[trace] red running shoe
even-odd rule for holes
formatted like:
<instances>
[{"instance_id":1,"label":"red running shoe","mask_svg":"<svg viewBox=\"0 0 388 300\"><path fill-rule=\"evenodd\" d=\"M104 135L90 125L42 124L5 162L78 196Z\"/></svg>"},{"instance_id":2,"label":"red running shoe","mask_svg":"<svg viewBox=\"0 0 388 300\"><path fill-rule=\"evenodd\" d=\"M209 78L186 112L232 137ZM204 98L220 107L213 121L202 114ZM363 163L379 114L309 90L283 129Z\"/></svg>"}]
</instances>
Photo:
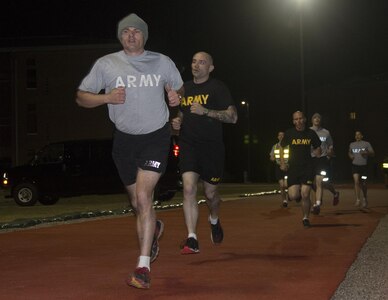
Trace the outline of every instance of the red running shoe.
<instances>
[{"instance_id":1,"label":"red running shoe","mask_svg":"<svg viewBox=\"0 0 388 300\"><path fill-rule=\"evenodd\" d=\"M191 237L189 239L188 237L181 247L182 248L181 253L182 254L196 254L200 252L199 249L199 244L197 240L195 238Z\"/></svg>"},{"instance_id":2,"label":"red running shoe","mask_svg":"<svg viewBox=\"0 0 388 300\"><path fill-rule=\"evenodd\" d=\"M141 289L149 289L150 287L150 272L148 268L146 267L142 267L140 268L136 268L134 272L130 275L126 282L129 286L132 286Z\"/></svg>"}]
</instances>

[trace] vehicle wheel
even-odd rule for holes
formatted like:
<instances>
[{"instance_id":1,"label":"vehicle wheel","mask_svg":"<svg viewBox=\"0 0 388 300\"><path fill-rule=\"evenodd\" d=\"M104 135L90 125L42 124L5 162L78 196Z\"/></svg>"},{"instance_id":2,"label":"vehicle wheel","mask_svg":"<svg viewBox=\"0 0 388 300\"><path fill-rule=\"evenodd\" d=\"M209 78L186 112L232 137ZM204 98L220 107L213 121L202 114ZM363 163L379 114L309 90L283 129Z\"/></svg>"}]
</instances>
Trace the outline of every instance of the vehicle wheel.
<instances>
[{"instance_id":1,"label":"vehicle wheel","mask_svg":"<svg viewBox=\"0 0 388 300\"><path fill-rule=\"evenodd\" d=\"M41 197L39 200L39 202L43 205L53 205L57 203L59 199L59 197L52 195L46 195L48 196Z\"/></svg>"},{"instance_id":2,"label":"vehicle wheel","mask_svg":"<svg viewBox=\"0 0 388 300\"><path fill-rule=\"evenodd\" d=\"M16 203L21 206L31 206L35 205L38 200L38 192L37 188L34 184L28 183L22 183L18 185L14 189L13 193L13 197Z\"/></svg>"}]
</instances>

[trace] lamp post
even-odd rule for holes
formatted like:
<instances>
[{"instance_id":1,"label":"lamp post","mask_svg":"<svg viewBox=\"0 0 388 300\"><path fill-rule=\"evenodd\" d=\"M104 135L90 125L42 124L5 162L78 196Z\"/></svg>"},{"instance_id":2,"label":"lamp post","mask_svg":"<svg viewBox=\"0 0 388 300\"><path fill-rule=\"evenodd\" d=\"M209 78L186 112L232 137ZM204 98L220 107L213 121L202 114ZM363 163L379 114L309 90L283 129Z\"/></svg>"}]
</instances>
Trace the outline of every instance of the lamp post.
<instances>
[{"instance_id":1,"label":"lamp post","mask_svg":"<svg viewBox=\"0 0 388 300\"><path fill-rule=\"evenodd\" d=\"M303 4L305 0L298 0L299 16L299 37L300 59L300 81L301 87L300 85L301 91L301 108L305 115L307 115L307 109L305 95L305 84L304 63L304 40L303 19Z\"/></svg>"},{"instance_id":2,"label":"lamp post","mask_svg":"<svg viewBox=\"0 0 388 300\"><path fill-rule=\"evenodd\" d=\"M250 121L250 117L249 102L248 102L244 100L242 102L241 100L241 105L246 107L246 116L247 122L248 136L244 136L244 143L247 144L247 164L246 169L244 172L244 183L248 183L250 181L251 169L251 134Z\"/></svg>"}]
</instances>

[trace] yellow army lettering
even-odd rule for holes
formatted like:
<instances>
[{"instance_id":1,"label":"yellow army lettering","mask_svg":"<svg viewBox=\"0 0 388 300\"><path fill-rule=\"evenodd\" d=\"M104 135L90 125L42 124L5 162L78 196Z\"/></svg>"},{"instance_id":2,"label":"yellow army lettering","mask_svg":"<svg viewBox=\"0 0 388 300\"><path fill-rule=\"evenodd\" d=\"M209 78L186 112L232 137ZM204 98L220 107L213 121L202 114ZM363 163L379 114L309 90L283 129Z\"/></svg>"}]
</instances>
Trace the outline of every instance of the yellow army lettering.
<instances>
[{"instance_id":1,"label":"yellow army lettering","mask_svg":"<svg viewBox=\"0 0 388 300\"><path fill-rule=\"evenodd\" d=\"M190 106L195 102L199 103L202 105L208 104L207 103L207 101L209 96L208 94L206 95L199 95L184 97L181 100L181 106Z\"/></svg>"},{"instance_id":2,"label":"yellow army lettering","mask_svg":"<svg viewBox=\"0 0 388 300\"><path fill-rule=\"evenodd\" d=\"M292 142L293 145L310 145L311 143L311 139L293 139Z\"/></svg>"}]
</instances>

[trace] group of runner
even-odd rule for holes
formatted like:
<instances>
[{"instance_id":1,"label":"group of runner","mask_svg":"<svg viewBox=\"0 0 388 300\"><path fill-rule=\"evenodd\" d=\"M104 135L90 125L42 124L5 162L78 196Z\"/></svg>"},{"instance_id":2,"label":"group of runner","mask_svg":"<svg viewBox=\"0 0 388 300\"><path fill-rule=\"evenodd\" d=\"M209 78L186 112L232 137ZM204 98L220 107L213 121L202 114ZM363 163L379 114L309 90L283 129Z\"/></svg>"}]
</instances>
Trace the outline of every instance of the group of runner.
<instances>
[{"instance_id":1,"label":"group of runner","mask_svg":"<svg viewBox=\"0 0 388 300\"><path fill-rule=\"evenodd\" d=\"M288 131L278 133L278 141L272 148L270 152L270 160L275 162L275 176L279 183L281 199L283 207L288 207L288 202L294 200L301 203L303 217L302 222L304 227L309 228L311 225L309 219L310 212L316 215L320 213L322 202L323 204L323 189L327 189L333 194L333 206L338 205L339 201L339 193L330 180L333 176L331 168L331 161L334 156L334 149L333 140L329 131L321 126L322 116L318 113L313 114L311 120L312 126L307 128L306 121L306 117L303 112L297 111L293 113L293 121L294 127L287 130ZM363 140L363 134L359 131L355 131L355 141L349 144L349 148L348 155L352 162L352 170L356 200L354 205L367 208L368 204L367 197L367 158L374 155L374 151L370 143ZM315 191L315 195L312 208L310 198L311 190Z\"/></svg>"}]
</instances>

